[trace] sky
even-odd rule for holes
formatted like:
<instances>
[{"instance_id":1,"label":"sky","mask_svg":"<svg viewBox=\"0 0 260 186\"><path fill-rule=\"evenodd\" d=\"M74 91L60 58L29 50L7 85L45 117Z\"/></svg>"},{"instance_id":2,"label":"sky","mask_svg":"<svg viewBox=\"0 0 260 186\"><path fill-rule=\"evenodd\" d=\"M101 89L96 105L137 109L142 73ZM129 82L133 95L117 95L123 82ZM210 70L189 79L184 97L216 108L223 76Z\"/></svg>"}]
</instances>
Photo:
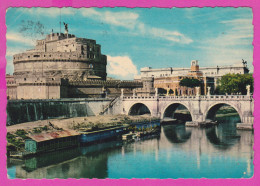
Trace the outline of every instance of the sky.
<instances>
[{"instance_id":1,"label":"sky","mask_svg":"<svg viewBox=\"0 0 260 186\"><path fill-rule=\"evenodd\" d=\"M7 66L6 73L13 74L12 55L34 48L36 40L44 39L46 34L50 34L53 28L53 32L60 32L60 21L68 23L69 33L74 34L78 37L93 39L100 45L102 54L107 55L108 62L107 67L108 77L112 77L118 79L130 80L140 73L140 69L144 67L160 68L175 67L190 67L191 60L198 60L201 67L241 64L243 59L247 61L250 72L253 72L253 40L252 9L245 7L238 8L228 7L220 7L216 8L119 8L82 8L78 9L70 8L49 8L9 8L6 13L7 39ZM61 32L64 32L64 26L61 24Z\"/></svg>"}]
</instances>

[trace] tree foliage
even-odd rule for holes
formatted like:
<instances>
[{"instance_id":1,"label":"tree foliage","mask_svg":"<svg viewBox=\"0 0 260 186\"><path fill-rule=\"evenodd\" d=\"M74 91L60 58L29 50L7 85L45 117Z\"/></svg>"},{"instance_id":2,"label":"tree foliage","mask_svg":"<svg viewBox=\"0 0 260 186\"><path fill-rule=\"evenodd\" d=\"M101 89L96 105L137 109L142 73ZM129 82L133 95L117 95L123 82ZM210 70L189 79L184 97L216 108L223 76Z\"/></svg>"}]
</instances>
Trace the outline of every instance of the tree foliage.
<instances>
[{"instance_id":1,"label":"tree foliage","mask_svg":"<svg viewBox=\"0 0 260 186\"><path fill-rule=\"evenodd\" d=\"M247 93L246 85L250 85L250 92L253 92L253 79L252 74L227 74L223 76L222 76L218 83L219 84L216 89L216 94L234 94L241 93L242 95L246 95Z\"/></svg>"},{"instance_id":2,"label":"tree foliage","mask_svg":"<svg viewBox=\"0 0 260 186\"><path fill-rule=\"evenodd\" d=\"M185 78L181 80L179 84L181 85L179 86L183 86L192 88L200 86L201 84L200 80L196 79Z\"/></svg>"},{"instance_id":3,"label":"tree foliage","mask_svg":"<svg viewBox=\"0 0 260 186\"><path fill-rule=\"evenodd\" d=\"M167 92L167 90L163 88L158 88L158 94L166 94Z\"/></svg>"}]
</instances>

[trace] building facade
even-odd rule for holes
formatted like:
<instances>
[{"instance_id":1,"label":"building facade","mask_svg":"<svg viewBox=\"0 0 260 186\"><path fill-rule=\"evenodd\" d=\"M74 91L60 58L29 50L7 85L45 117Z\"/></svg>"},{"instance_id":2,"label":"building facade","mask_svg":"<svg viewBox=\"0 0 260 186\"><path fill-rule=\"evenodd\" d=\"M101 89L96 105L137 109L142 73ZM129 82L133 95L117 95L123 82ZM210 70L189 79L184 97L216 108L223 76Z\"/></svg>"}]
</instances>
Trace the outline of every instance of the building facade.
<instances>
[{"instance_id":1,"label":"building facade","mask_svg":"<svg viewBox=\"0 0 260 186\"><path fill-rule=\"evenodd\" d=\"M194 95L199 91L198 93L203 95L208 93L208 87L210 87L211 94L214 89L214 78L212 77L205 76L202 71L200 71L199 65L197 60L193 60L192 62L191 60L191 67L189 71L180 73L180 75L172 75L166 76L154 77L154 87L156 88L160 88L165 89L169 91L171 88L172 92L173 90L172 95ZM200 81L200 90L196 90L196 87L192 88L184 86L180 86L180 82L185 78L194 79L196 79Z\"/></svg>"},{"instance_id":2,"label":"building facade","mask_svg":"<svg viewBox=\"0 0 260 186\"><path fill-rule=\"evenodd\" d=\"M217 84L217 80L221 78L222 76L227 74L230 73L241 74L245 74L249 73L249 70L246 63L244 61L240 63L242 64L226 66L206 67L199 67L199 71L205 76L209 78L214 78L214 82L215 88ZM141 68L140 75L140 76L135 77L136 80L140 79L144 77L151 77L156 78L165 77L182 76L186 76L192 70L189 68L175 68L169 67L171 68L166 68L154 69L150 67L143 67L145 68ZM195 61L197 60L192 60Z\"/></svg>"}]
</instances>

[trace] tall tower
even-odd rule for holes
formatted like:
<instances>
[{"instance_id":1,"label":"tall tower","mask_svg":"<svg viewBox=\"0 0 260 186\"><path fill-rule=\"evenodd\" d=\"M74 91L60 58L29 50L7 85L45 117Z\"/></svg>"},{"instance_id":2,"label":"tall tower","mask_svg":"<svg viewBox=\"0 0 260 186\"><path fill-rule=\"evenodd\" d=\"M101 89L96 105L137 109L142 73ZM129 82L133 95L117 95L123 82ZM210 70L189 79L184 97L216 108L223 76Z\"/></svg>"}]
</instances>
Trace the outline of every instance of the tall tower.
<instances>
[{"instance_id":1,"label":"tall tower","mask_svg":"<svg viewBox=\"0 0 260 186\"><path fill-rule=\"evenodd\" d=\"M198 60L192 60L191 63L191 69L192 73L194 71L199 71L199 67Z\"/></svg>"}]
</instances>

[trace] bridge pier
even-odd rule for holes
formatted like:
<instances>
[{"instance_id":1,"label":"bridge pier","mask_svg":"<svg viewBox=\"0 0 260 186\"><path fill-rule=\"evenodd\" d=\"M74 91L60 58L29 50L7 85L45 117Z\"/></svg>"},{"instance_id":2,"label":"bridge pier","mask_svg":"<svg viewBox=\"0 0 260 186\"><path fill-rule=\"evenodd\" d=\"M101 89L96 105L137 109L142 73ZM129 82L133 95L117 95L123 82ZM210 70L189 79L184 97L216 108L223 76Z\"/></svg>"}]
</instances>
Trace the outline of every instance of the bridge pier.
<instances>
[{"instance_id":1,"label":"bridge pier","mask_svg":"<svg viewBox=\"0 0 260 186\"><path fill-rule=\"evenodd\" d=\"M192 121L186 122L185 126L186 125L187 126L194 127L198 127L200 124L205 123L204 118L202 113L193 113L192 116Z\"/></svg>"},{"instance_id":2,"label":"bridge pier","mask_svg":"<svg viewBox=\"0 0 260 186\"><path fill-rule=\"evenodd\" d=\"M254 119L253 115L246 115L248 116L243 116L241 123L237 123L237 129L244 129L253 130L253 125Z\"/></svg>"}]
</instances>

